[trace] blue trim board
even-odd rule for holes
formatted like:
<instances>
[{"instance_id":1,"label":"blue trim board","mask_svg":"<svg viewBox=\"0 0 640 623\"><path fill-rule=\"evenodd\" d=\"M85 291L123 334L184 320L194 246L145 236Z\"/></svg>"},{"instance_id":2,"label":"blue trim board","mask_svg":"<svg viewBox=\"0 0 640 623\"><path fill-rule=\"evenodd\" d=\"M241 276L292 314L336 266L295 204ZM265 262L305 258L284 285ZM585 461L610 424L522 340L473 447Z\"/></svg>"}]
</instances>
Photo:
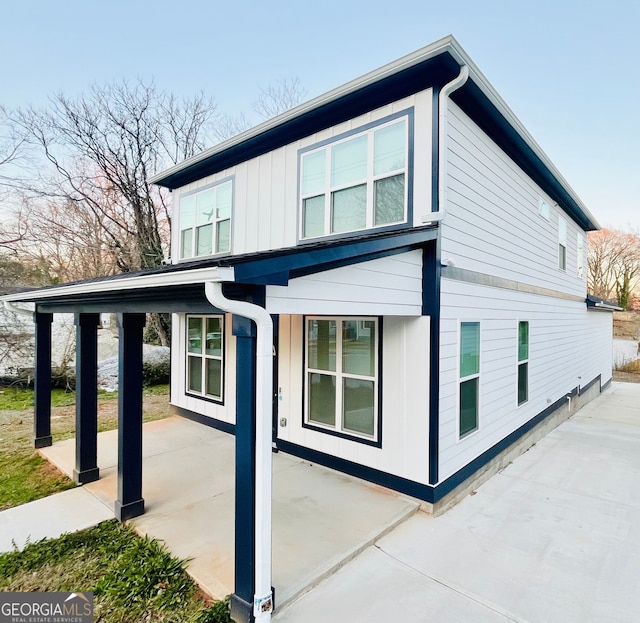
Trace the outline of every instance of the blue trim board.
<instances>
[{"instance_id":1,"label":"blue trim board","mask_svg":"<svg viewBox=\"0 0 640 623\"><path fill-rule=\"evenodd\" d=\"M209 417L182 407L173 405L173 408L178 416L182 417L229 434L235 435L235 425L215 418Z\"/></svg>"},{"instance_id":2,"label":"blue trim board","mask_svg":"<svg viewBox=\"0 0 640 623\"><path fill-rule=\"evenodd\" d=\"M423 484L340 458L283 440L277 442L278 449L304 459L348 474L431 503L437 503L457 487L527 433L550 416L566 402L568 396L576 397L579 389L576 387L516 430L445 480L436 486ZM600 381L600 375L584 386L582 392Z\"/></svg>"}]
</instances>

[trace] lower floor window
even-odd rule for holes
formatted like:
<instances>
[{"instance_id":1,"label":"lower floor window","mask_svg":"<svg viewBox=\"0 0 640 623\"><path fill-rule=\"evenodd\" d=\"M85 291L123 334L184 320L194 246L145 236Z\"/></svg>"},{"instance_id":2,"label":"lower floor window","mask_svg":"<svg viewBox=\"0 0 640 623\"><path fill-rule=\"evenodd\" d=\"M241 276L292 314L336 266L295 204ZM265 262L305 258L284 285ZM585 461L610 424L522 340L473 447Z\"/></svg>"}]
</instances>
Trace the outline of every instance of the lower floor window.
<instances>
[{"instance_id":1,"label":"lower floor window","mask_svg":"<svg viewBox=\"0 0 640 623\"><path fill-rule=\"evenodd\" d=\"M306 398L305 419L307 423L341 433L377 440L378 435L378 399L379 367L378 346L379 334L377 318L323 318L306 318L306 338L305 394Z\"/></svg>"},{"instance_id":2,"label":"lower floor window","mask_svg":"<svg viewBox=\"0 0 640 623\"><path fill-rule=\"evenodd\" d=\"M460 327L459 385L459 438L466 436L477 429L479 424L479 394L480 372L480 324L476 322L461 322Z\"/></svg>"},{"instance_id":3,"label":"lower floor window","mask_svg":"<svg viewBox=\"0 0 640 623\"><path fill-rule=\"evenodd\" d=\"M186 379L187 393L193 394L222 401L223 397L223 385L224 321L223 316L187 316Z\"/></svg>"}]
</instances>

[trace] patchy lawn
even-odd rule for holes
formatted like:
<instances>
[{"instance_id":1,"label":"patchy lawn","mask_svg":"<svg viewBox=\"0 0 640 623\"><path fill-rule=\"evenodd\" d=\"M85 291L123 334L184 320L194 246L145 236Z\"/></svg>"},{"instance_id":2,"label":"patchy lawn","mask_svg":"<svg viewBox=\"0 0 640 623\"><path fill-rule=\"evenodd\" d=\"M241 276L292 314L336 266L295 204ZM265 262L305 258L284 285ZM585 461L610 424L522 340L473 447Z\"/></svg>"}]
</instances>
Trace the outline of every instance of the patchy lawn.
<instances>
[{"instance_id":1,"label":"patchy lawn","mask_svg":"<svg viewBox=\"0 0 640 623\"><path fill-rule=\"evenodd\" d=\"M75 486L73 482L42 458L33 448L33 391L15 388L0 388L0 510L38 499ZM52 433L54 442L75 436L75 393L55 389L52 393ZM161 385L144 389L144 421L151 421L169 416L168 385ZM99 396L98 417L99 432L117 428L117 393L101 392Z\"/></svg>"},{"instance_id":2,"label":"patchy lawn","mask_svg":"<svg viewBox=\"0 0 640 623\"><path fill-rule=\"evenodd\" d=\"M27 545L24 550L0 554L0 591L54 591L94 593L95 620L104 623L126 623L132 621L151 621L155 623L230 623L228 600L210 603L199 591L197 586L184 570L186 562L173 558L157 540L138 536L131 528L110 520L90 529Z\"/></svg>"}]
</instances>

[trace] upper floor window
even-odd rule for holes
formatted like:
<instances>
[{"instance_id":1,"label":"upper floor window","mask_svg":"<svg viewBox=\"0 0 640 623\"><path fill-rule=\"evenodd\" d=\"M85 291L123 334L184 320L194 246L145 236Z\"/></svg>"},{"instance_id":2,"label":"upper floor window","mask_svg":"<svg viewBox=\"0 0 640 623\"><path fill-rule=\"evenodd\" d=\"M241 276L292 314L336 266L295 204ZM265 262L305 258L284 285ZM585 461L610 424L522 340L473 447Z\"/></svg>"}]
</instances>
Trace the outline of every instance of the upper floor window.
<instances>
[{"instance_id":1,"label":"upper floor window","mask_svg":"<svg viewBox=\"0 0 640 623\"><path fill-rule=\"evenodd\" d=\"M231 217L233 198L233 188L232 179L186 195L181 197L179 211L180 235L180 258L185 259L222 253L229 252L231 247Z\"/></svg>"},{"instance_id":2,"label":"upper floor window","mask_svg":"<svg viewBox=\"0 0 640 623\"><path fill-rule=\"evenodd\" d=\"M300 237L306 239L403 223L408 220L408 171L409 117L405 116L332 141L322 146L305 151L301 156L300 175L301 226Z\"/></svg>"},{"instance_id":3,"label":"upper floor window","mask_svg":"<svg viewBox=\"0 0 640 623\"><path fill-rule=\"evenodd\" d=\"M566 270L567 266L567 221L561 216L559 216L558 241L558 265L561 270Z\"/></svg>"}]
</instances>

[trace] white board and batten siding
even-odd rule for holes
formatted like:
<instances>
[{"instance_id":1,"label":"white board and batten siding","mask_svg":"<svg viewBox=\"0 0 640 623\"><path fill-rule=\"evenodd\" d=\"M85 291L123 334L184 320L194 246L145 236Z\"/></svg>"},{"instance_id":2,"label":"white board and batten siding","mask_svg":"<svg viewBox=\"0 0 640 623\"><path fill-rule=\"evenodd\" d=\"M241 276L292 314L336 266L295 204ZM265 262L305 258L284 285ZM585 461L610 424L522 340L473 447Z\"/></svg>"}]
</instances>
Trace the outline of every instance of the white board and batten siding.
<instances>
[{"instance_id":1,"label":"white board and batten siding","mask_svg":"<svg viewBox=\"0 0 640 623\"><path fill-rule=\"evenodd\" d=\"M456 267L584 297L586 293L586 241L583 247L583 276L578 278L577 263L577 236L585 233L455 104L451 101L448 118L447 171L447 212L442 224L442 258L450 261ZM567 220L567 270L561 270L558 265L559 215ZM539 200L544 200L549 208L549 220L539 213Z\"/></svg>"},{"instance_id":2,"label":"white board and batten siding","mask_svg":"<svg viewBox=\"0 0 640 623\"><path fill-rule=\"evenodd\" d=\"M186 393L187 376L186 363L186 316L182 314L172 314L172 345L171 404L205 416L214 418L230 424L235 424L236 416L236 380L235 338L232 334L232 314L226 314L224 321L223 390L223 400L221 404Z\"/></svg>"},{"instance_id":3,"label":"white board and batten siding","mask_svg":"<svg viewBox=\"0 0 640 623\"><path fill-rule=\"evenodd\" d=\"M414 206L430 205L431 187L431 125L432 91L428 89L302 139L184 186L173 192L174 218L172 245L172 257L174 262L179 261L179 243L180 229L178 207L181 195L232 177L234 181L234 192L232 222L232 242L231 251L235 255L295 246L298 241L298 191L299 173L298 151L408 109L414 109L414 170L430 173L414 176ZM415 209L413 225L420 225L421 210Z\"/></svg>"},{"instance_id":4,"label":"white board and batten siding","mask_svg":"<svg viewBox=\"0 0 640 623\"><path fill-rule=\"evenodd\" d=\"M382 318L382 449L303 427L304 408L303 404L304 364L304 316L282 314L280 318L279 384L278 421L286 420L286 426L278 425L278 437L283 440L424 484L428 483L429 361L429 337L430 317L422 316L413 318L389 317Z\"/></svg>"},{"instance_id":5,"label":"white board and batten siding","mask_svg":"<svg viewBox=\"0 0 640 623\"><path fill-rule=\"evenodd\" d=\"M419 316L422 312L422 252L418 250L334 269L290 280L289 286L266 286L266 309L271 314L314 314L388 316Z\"/></svg>"},{"instance_id":6,"label":"white board and batten siding","mask_svg":"<svg viewBox=\"0 0 640 623\"><path fill-rule=\"evenodd\" d=\"M575 387L585 385L600 375L603 384L611 379L611 346L612 314L588 311L584 302L573 301L452 280L442 279L442 296L440 380L440 480L445 479L564 396ZM479 429L461 439L458 439L459 335L461 322L480 322L480 352ZM518 321L529 321L529 394L527 403L517 406Z\"/></svg>"}]
</instances>

